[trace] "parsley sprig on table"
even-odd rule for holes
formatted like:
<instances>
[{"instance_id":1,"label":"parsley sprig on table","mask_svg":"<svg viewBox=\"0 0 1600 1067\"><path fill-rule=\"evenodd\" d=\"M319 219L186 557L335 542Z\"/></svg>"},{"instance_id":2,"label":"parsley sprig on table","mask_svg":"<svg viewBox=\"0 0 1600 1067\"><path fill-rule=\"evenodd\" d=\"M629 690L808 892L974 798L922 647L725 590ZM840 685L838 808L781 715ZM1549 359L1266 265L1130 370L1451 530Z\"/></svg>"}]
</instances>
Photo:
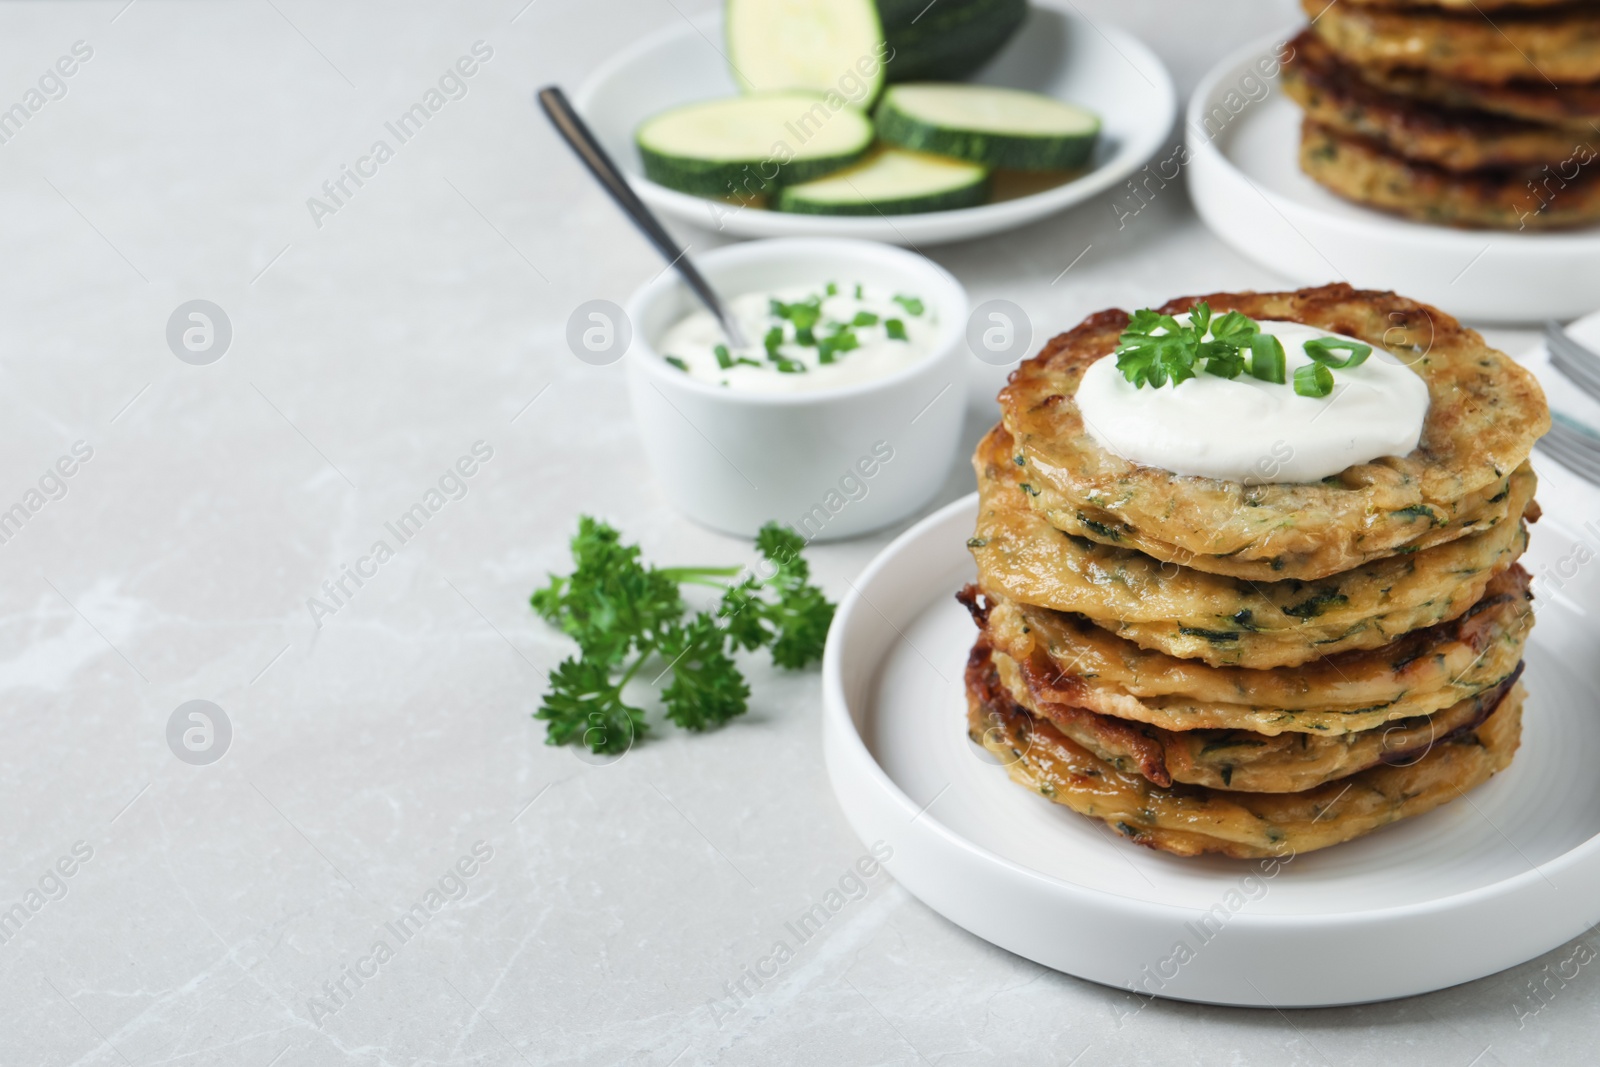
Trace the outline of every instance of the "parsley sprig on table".
<instances>
[{"instance_id":1,"label":"parsley sprig on table","mask_svg":"<svg viewBox=\"0 0 1600 1067\"><path fill-rule=\"evenodd\" d=\"M1158 388L1170 382L1175 386L1203 372L1232 380L1247 372L1255 378L1277 384L1286 384L1286 359L1282 344L1275 335L1263 333L1258 322L1234 310L1214 319L1208 303L1200 302L1190 311L1190 323L1179 323L1176 318L1146 308L1133 313L1114 353L1119 371L1136 386ZM1313 362L1296 369L1293 385L1297 394L1317 398L1328 396L1334 384L1332 370L1359 366L1371 352L1371 346L1328 336L1305 341L1303 348ZM1332 355L1336 351L1348 353L1342 360Z\"/></svg>"},{"instance_id":2,"label":"parsley sprig on table","mask_svg":"<svg viewBox=\"0 0 1600 1067\"><path fill-rule=\"evenodd\" d=\"M768 646L775 665L799 669L819 659L834 607L810 581L809 566L801 555L804 539L772 522L759 532L755 545L774 571L769 578L746 575L743 567L652 567L641 562L639 546L623 544L617 529L584 515L570 546L575 566L571 575L555 576L529 599L535 613L576 641L580 655L566 659L550 674L550 688L533 717L548 722L547 744L581 743L597 753L621 753L648 730L643 709L625 700L624 689L653 660L656 681L672 676L660 693L667 719L693 732L713 728L748 710L749 688L731 653ZM716 611L690 612L679 593L685 583L724 590Z\"/></svg>"}]
</instances>

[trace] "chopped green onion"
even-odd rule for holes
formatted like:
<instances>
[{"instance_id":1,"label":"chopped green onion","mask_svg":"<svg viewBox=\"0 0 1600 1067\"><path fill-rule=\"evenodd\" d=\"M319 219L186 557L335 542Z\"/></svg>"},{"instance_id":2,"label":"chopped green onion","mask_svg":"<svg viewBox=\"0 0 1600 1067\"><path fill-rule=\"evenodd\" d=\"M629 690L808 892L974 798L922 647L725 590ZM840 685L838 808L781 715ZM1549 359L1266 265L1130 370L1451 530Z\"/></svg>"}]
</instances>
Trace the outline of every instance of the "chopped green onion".
<instances>
[{"instance_id":1,"label":"chopped green onion","mask_svg":"<svg viewBox=\"0 0 1600 1067\"><path fill-rule=\"evenodd\" d=\"M721 344L716 344L713 349L719 368L723 369L727 369L733 366L733 360L726 346Z\"/></svg>"},{"instance_id":2,"label":"chopped green onion","mask_svg":"<svg viewBox=\"0 0 1600 1067\"><path fill-rule=\"evenodd\" d=\"M763 366L760 362L741 356L734 360L735 365L746 365L759 368Z\"/></svg>"},{"instance_id":3,"label":"chopped green onion","mask_svg":"<svg viewBox=\"0 0 1600 1067\"><path fill-rule=\"evenodd\" d=\"M863 286L858 282L854 287L854 297L858 300L863 299Z\"/></svg>"},{"instance_id":4,"label":"chopped green onion","mask_svg":"<svg viewBox=\"0 0 1600 1067\"><path fill-rule=\"evenodd\" d=\"M903 321L897 318L890 318L884 321L884 326L889 339L907 341L908 338Z\"/></svg>"},{"instance_id":5,"label":"chopped green onion","mask_svg":"<svg viewBox=\"0 0 1600 1067\"><path fill-rule=\"evenodd\" d=\"M805 301L787 304L775 299L769 300L769 312L773 317L787 319L795 326L795 343L814 346L816 342L813 331L821 315L821 297L813 297Z\"/></svg>"},{"instance_id":6,"label":"chopped green onion","mask_svg":"<svg viewBox=\"0 0 1600 1067\"><path fill-rule=\"evenodd\" d=\"M688 372L688 367L685 361L678 357L673 355L666 355L663 360L681 371Z\"/></svg>"},{"instance_id":7,"label":"chopped green onion","mask_svg":"<svg viewBox=\"0 0 1600 1067\"><path fill-rule=\"evenodd\" d=\"M850 324L858 327L876 325L879 321L879 315L868 311L858 311Z\"/></svg>"},{"instance_id":8,"label":"chopped green onion","mask_svg":"<svg viewBox=\"0 0 1600 1067\"><path fill-rule=\"evenodd\" d=\"M830 296L837 295L838 291L837 285L830 281L826 286L826 295Z\"/></svg>"},{"instance_id":9,"label":"chopped green onion","mask_svg":"<svg viewBox=\"0 0 1600 1067\"><path fill-rule=\"evenodd\" d=\"M1332 390L1334 382L1333 376L1328 367L1318 361L1297 368L1294 374L1294 387L1296 394L1313 398L1327 397Z\"/></svg>"},{"instance_id":10,"label":"chopped green onion","mask_svg":"<svg viewBox=\"0 0 1600 1067\"><path fill-rule=\"evenodd\" d=\"M1358 366L1365 361L1372 351L1371 346L1357 341L1326 337L1306 341L1303 346L1306 354L1318 364L1333 369L1346 369ZM1343 351L1348 353L1347 357L1341 361L1332 356L1334 351Z\"/></svg>"},{"instance_id":11,"label":"chopped green onion","mask_svg":"<svg viewBox=\"0 0 1600 1067\"><path fill-rule=\"evenodd\" d=\"M1157 389L1170 381L1174 386L1202 372L1232 380L1246 369L1255 379L1284 385L1287 367L1281 339L1261 332L1261 324L1237 311L1214 317L1208 304L1200 301L1189 313L1190 323L1181 325L1175 318L1147 308L1133 312L1114 349L1117 369L1137 388L1147 385ZM1331 394L1334 383L1332 371L1357 367L1371 354L1371 345L1329 336L1304 342L1304 350L1313 362L1294 372L1294 388L1298 395L1320 398ZM1335 353L1346 353L1342 360Z\"/></svg>"},{"instance_id":12,"label":"chopped green onion","mask_svg":"<svg viewBox=\"0 0 1600 1067\"><path fill-rule=\"evenodd\" d=\"M835 362L835 353L853 350L858 347L860 342L849 326L842 324L835 324L832 332L818 343L818 354L820 363L826 364Z\"/></svg>"},{"instance_id":13,"label":"chopped green onion","mask_svg":"<svg viewBox=\"0 0 1600 1067\"><path fill-rule=\"evenodd\" d=\"M1250 339L1250 348L1249 371L1254 378L1277 384L1286 384L1286 364L1285 351L1280 340L1275 335L1258 333Z\"/></svg>"},{"instance_id":14,"label":"chopped green onion","mask_svg":"<svg viewBox=\"0 0 1600 1067\"><path fill-rule=\"evenodd\" d=\"M782 328L777 325L768 330L764 337L763 343L767 356L770 360L776 361L780 358L778 354L778 348L783 342L784 336Z\"/></svg>"},{"instance_id":15,"label":"chopped green onion","mask_svg":"<svg viewBox=\"0 0 1600 1067\"><path fill-rule=\"evenodd\" d=\"M899 304L911 315L915 317L921 316L924 311L924 304L919 298L906 296L897 294L892 298L894 302Z\"/></svg>"}]
</instances>

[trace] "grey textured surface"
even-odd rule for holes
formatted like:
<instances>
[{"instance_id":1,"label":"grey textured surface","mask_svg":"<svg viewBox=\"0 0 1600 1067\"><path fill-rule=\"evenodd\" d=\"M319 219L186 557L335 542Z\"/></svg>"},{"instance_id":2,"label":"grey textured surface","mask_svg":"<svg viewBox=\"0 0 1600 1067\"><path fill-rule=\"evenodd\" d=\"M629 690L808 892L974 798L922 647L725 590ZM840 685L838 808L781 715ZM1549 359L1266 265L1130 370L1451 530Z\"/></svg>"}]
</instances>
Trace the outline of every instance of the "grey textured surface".
<instances>
[{"instance_id":1,"label":"grey textured surface","mask_svg":"<svg viewBox=\"0 0 1600 1067\"><path fill-rule=\"evenodd\" d=\"M566 315L585 299L623 300L661 266L536 117L528 97L540 83L574 83L619 46L682 17L674 0L514 0L456 5L112 2L0 7L0 107L18 100L78 40L94 52L1 148L0 506L10 507L80 440L93 454L0 550L0 910L38 904L0 948L0 1062L23 1064L324 1064L1409 1063L1442 1065L1591 1062L1600 990L1591 967L1571 973L1576 943L1513 971L1431 996L1367 1007L1286 1014L1150 1002L1040 969L951 927L880 873L736 1013L711 1006L862 854L835 805L820 762L817 676L748 668L758 697L747 718L708 737L661 734L609 767L545 746L530 713L563 644L529 615L525 595L566 558L565 539L580 511L612 517L662 563L748 560L748 548L675 517L653 487L627 413L620 367L588 367L564 349ZM933 251L982 300L1003 296L1026 307L1041 338L1106 305L1138 306L1188 291L1280 284L1205 233L1176 185L1119 225L1113 195L1018 234ZM1186 89L1234 40L1294 21L1292 5L1102 1L1082 10L1146 35ZM466 86L319 227L305 204L479 40L494 50ZM450 501L320 628L305 606L479 440L494 451ZM180 361L167 347L168 316L194 298L216 302L233 326L230 348L209 366ZM214 701L233 727L225 757L197 767L168 750L168 719L187 700ZM836 597L888 536L813 550L820 577ZM450 898L404 941L389 927L432 890ZM376 974L335 1002L326 992L351 966ZM969 474L956 468L944 498L965 493Z\"/></svg>"}]
</instances>

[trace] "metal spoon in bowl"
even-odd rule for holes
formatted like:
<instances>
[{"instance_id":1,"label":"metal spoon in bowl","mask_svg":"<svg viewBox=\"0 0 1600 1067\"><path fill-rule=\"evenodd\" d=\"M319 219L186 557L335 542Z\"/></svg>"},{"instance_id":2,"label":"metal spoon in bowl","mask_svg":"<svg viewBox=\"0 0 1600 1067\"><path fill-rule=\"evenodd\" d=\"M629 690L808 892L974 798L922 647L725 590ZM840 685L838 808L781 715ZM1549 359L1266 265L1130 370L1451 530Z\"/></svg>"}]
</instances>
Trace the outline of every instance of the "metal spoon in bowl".
<instances>
[{"instance_id":1,"label":"metal spoon in bowl","mask_svg":"<svg viewBox=\"0 0 1600 1067\"><path fill-rule=\"evenodd\" d=\"M604 188L657 249L679 273L719 322L732 347L741 349L747 346L736 322L720 298L651 211L635 194L620 171L579 116L559 87L550 86L539 90L536 98L552 123Z\"/></svg>"}]
</instances>

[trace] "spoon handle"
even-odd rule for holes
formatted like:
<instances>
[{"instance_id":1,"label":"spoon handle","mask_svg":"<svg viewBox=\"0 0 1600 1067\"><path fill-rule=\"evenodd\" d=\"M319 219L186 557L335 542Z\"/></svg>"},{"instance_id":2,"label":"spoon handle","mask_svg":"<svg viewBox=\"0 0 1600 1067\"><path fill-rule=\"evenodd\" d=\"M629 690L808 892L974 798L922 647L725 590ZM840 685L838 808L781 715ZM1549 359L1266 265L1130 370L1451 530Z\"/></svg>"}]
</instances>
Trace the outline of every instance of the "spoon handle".
<instances>
[{"instance_id":1,"label":"spoon handle","mask_svg":"<svg viewBox=\"0 0 1600 1067\"><path fill-rule=\"evenodd\" d=\"M558 86L549 86L537 92L537 99L552 123L608 193L657 249L679 273L721 324L724 332L737 348L745 347L745 341L733 319L715 292L656 217L638 197Z\"/></svg>"}]
</instances>

